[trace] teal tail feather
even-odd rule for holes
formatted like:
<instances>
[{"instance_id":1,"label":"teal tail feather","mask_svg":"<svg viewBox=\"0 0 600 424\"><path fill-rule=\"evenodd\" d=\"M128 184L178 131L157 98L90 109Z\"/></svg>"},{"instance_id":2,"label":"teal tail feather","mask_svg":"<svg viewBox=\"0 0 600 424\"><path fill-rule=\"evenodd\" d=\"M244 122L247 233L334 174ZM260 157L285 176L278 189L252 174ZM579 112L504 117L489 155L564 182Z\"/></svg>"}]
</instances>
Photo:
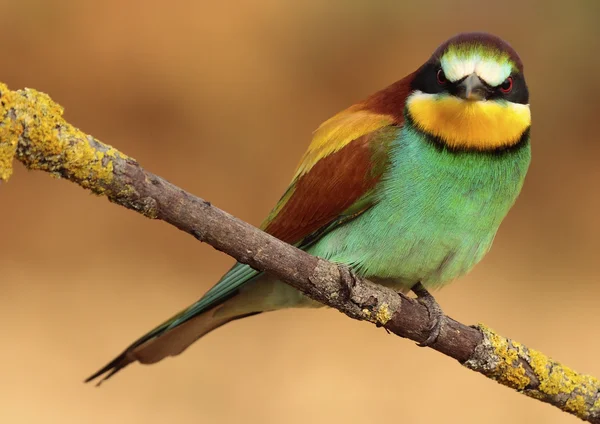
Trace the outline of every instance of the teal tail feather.
<instances>
[{"instance_id":1,"label":"teal tail feather","mask_svg":"<svg viewBox=\"0 0 600 424\"><path fill-rule=\"evenodd\" d=\"M89 377L84 381L87 383L102 377L96 385L100 385L131 363L137 361L144 364L149 364L157 362L169 356L174 356L179 354L201 337L229 322L260 313L262 311L255 311L227 317L214 317L214 313L227 301L238 295L241 285L262 274L246 265L237 263L224 277L198 301L163 323L128 346L124 351L105 366Z\"/></svg>"}]
</instances>

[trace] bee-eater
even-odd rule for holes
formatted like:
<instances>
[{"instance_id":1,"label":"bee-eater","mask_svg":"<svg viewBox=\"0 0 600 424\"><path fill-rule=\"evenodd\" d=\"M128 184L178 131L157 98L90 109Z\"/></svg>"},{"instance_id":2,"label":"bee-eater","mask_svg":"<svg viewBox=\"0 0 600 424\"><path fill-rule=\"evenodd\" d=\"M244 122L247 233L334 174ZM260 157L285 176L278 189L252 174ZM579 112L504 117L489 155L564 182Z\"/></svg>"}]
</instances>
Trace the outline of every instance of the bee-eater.
<instances>
[{"instance_id":1,"label":"bee-eater","mask_svg":"<svg viewBox=\"0 0 600 424\"><path fill-rule=\"evenodd\" d=\"M327 120L316 130L288 188L261 227L266 232L312 254L346 266L356 274L404 292L413 290L440 319L441 311L427 290L440 287L471 270L489 250L499 226L518 196L530 163L530 118L529 97L521 60L512 47L498 37L484 33L466 33L455 36L438 47L430 58L414 72ZM267 311L296 307L316 307L320 305L285 283L241 263L236 263L202 298L133 343L120 355L86 381L105 375L103 381L134 361L150 364L181 353L203 335L231 321ZM436 335L443 320L437 319L431 333Z\"/></svg>"}]
</instances>

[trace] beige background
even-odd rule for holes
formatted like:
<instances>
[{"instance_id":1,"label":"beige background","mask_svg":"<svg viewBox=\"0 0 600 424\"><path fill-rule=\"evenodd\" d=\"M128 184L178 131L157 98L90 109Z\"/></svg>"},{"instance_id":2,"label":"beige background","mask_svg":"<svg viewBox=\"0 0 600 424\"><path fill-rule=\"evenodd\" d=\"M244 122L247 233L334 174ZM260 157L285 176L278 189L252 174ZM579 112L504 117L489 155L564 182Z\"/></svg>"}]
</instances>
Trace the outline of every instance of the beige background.
<instances>
[{"instance_id":1,"label":"beige background","mask_svg":"<svg viewBox=\"0 0 600 424\"><path fill-rule=\"evenodd\" d=\"M522 55L532 95L534 160L522 196L502 227L490 256L467 277L436 295L448 314L466 323L482 322L583 372L600 376L598 321L600 231L598 105L600 94L600 5L596 0L527 2L523 1L281 1L103 1L0 0L0 79L13 88L32 87L46 92L65 107L68 121L136 158L148 169L252 223L258 225L285 188L314 128L330 115L412 71L444 40L458 31L483 29L507 38ZM266 314L229 325L205 338L180 357L149 367L133 365L100 389L81 384L83 379L160 321L198 298L233 261L226 256L163 223L150 221L43 173L28 172L19 165L10 184L0 186L0 317L3 329L0 356L0 422L5 423L368 423L392 420L403 423L576 423L576 419L509 390L465 369L446 357L330 311L294 311Z\"/></svg>"}]
</instances>

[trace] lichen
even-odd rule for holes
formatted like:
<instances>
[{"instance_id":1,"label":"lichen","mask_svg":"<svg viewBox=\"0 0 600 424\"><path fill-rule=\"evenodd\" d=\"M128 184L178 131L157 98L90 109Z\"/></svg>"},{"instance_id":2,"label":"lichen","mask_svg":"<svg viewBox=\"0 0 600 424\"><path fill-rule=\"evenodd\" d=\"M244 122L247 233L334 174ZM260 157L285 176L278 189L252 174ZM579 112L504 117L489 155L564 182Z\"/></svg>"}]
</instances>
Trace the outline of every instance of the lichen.
<instances>
[{"instance_id":1,"label":"lichen","mask_svg":"<svg viewBox=\"0 0 600 424\"><path fill-rule=\"evenodd\" d=\"M584 419L588 418L592 412L600 410L600 402L598 398L600 390L600 381L593 377L577 373L571 369L556 362L540 352L526 347L521 344L503 337L481 324L477 326L483 335L483 340L475 350L473 357L465 362L466 366L477 371L481 372L502 384L523 392L530 397L556 405L565 411Z\"/></svg>"},{"instance_id":2,"label":"lichen","mask_svg":"<svg viewBox=\"0 0 600 424\"><path fill-rule=\"evenodd\" d=\"M116 158L127 159L127 157L112 147L102 143L66 122L62 117L63 108L52 100L48 95L31 89L26 89L12 92L4 85L0 85L2 100L2 117L0 139L0 178L5 179L10 175L10 166L7 166L15 155L28 169L47 171L58 177L65 177L98 194L103 194L114 178L114 162Z\"/></svg>"},{"instance_id":3,"label":"lichen","mask_svg":"<svg viewBox=\"0 0 600 424\"><path fill-rule=\"evenodd\" d=\"M565 393L565 390L570 391L570 387L571 383L570 379L563 379L560 372L556 372L554 362L548 357L540 352L536 351L532 349L530 353L531 361L530 363L534 372L539 379L540 383L538 389L543 392L549 395L556 395L560 393Z\"/></svg>"},{"instance_id":4,"label":"lichen","mask_svg":"<svg viewBox=\"0 0 600 424\"><path fill-rule=\"evenodd\" d=\"M573 413L579 417L583 418L587 417L588 413L586 399L583 395L576 395L569 398L565 405L565 411Z\"/></svg>"},{"instance_id":5,"label":"lichen","mask_svg":"<svg viewBox=\"0 0 600 424\"><path fill-rule=\"evenodd\" d=\"M135 188L128 184L125 184L120 191L116 193L115 197L124 199L129 198L136 193L136 192Z\"/></svg>"},{"instance_id":6,"label":"lichen","mask_svg":"<svg viewBox=\"0 0 600 424\"><path fill-rule=\"evenodd\" d=\"M375 317L377 322L381 324L381 325L385 325L391 318L392 314L389 309L389 305L386 302L382 303L378 309Z\"/></svg>"},{"instance_id":7,"label":"lichen","mask_svg":"<svg viewBox=\"0 0 600 424\"><path fill-rule=\"evenodd\" d=\"M0 180L7 181L13 173L12 164L16 149L16 144L11 144L12 140L6 138L2 133L2 129L0 129ZM6 142L2 142L1 140L7 140Z\"/></svg>"},{"instance_id":8,"label":"lichen","mask_svg":"<svg viewBox=\"0 0 600 424\"><path fill-rule=\"evenodd\" d=\"M597 394L596 395L596 400L591 409L591 413L594 413L599 415L600 417L600 393L599 393Z\"/></svg>"},{"instance_id":9,"label":"lichen","mask_svg":"<svg viewBox=\"0 0 600 424\"><path fill-rule=\"evenodd\" d=\"M598 394L600 387L600 381L596 378L578 373L569 368L554 361L542 353L532 349L529 351L531 359L530 364L539 381L538 391L548 396L559 398L566 398L565 410L573 413L580 417L584 418L589 415L589 411L588 406Z\"/></svg>"},{"instance_id":10,"label":"lichen","mask_svg":"<svg viewBox=\"0 0 600 424\"><path fill-rule=\"evenodd\" d=\"M523 347L519 344L511 341L499 335L488 327L480 324L478 327L483 334L485 339L489 344L493 358L487 358L486 362L493 361L495 366L491 367L485 367L492 378L502 384L520 391L529 385L530 381L520 360L521 359L519 354L523 351Z\"/></svg>"},{"instance_id":11,"label":"lichen","mask_svg":"<svg viewBox=\"0 0 600 424\"><path fill-rule=\"evenodd\" d=\"M362 309L362 311L363 315L367 318L370 318L371 316L371 311L369 309L366 308Z\"/></svg>"},{"instance_id":12,"label":"lichen","mask_svg":"<svg viewBox=\"0 0 600 424\"><path fill-rule=\"evenodd\" d=\"M0 83L0 181L7 181L12 174L12 164L16 151L21 130L11 115L10 111L12 110L15 99L15 93L9 90L5 84Z\"/></svg>"}]
</instances>

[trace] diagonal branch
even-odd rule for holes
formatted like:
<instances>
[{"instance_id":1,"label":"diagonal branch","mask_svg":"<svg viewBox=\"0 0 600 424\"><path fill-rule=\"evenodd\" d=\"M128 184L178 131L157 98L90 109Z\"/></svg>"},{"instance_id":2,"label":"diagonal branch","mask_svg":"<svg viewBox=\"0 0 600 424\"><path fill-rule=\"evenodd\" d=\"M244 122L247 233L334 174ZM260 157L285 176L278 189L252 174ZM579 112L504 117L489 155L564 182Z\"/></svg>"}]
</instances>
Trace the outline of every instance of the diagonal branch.
<instances>
[{"instance_id":1,"label":"diagonal branch","mask_svg":"<svg viewBox=\"0 0 600 424\"><path fill-rule=\"evenodd\" d=\"M146 171L134 160L67 123L62 117L62 108L44 94L31 89L12 91L0 82L0 183L11 176L13 157L23 163L28 169L43 170L76 183L98 195L106 196L112 202L138 212L149 218L162 220L246 264L275 275L312 298L341 312L354 319L372 322L399 336L422 342L427 338L429 326L428 310L421 303L364 279L353 277L336 265L308 254L269 235L213 206L209 202L186 192L158 176ZM432 348L455 359L461 364L521 393L552 405L591 423L600 424L600 382L596 378L578 373L552 360L544 354L502 336L482 325L468 326L448 318Z\"/></svg>"}]
</instances>

